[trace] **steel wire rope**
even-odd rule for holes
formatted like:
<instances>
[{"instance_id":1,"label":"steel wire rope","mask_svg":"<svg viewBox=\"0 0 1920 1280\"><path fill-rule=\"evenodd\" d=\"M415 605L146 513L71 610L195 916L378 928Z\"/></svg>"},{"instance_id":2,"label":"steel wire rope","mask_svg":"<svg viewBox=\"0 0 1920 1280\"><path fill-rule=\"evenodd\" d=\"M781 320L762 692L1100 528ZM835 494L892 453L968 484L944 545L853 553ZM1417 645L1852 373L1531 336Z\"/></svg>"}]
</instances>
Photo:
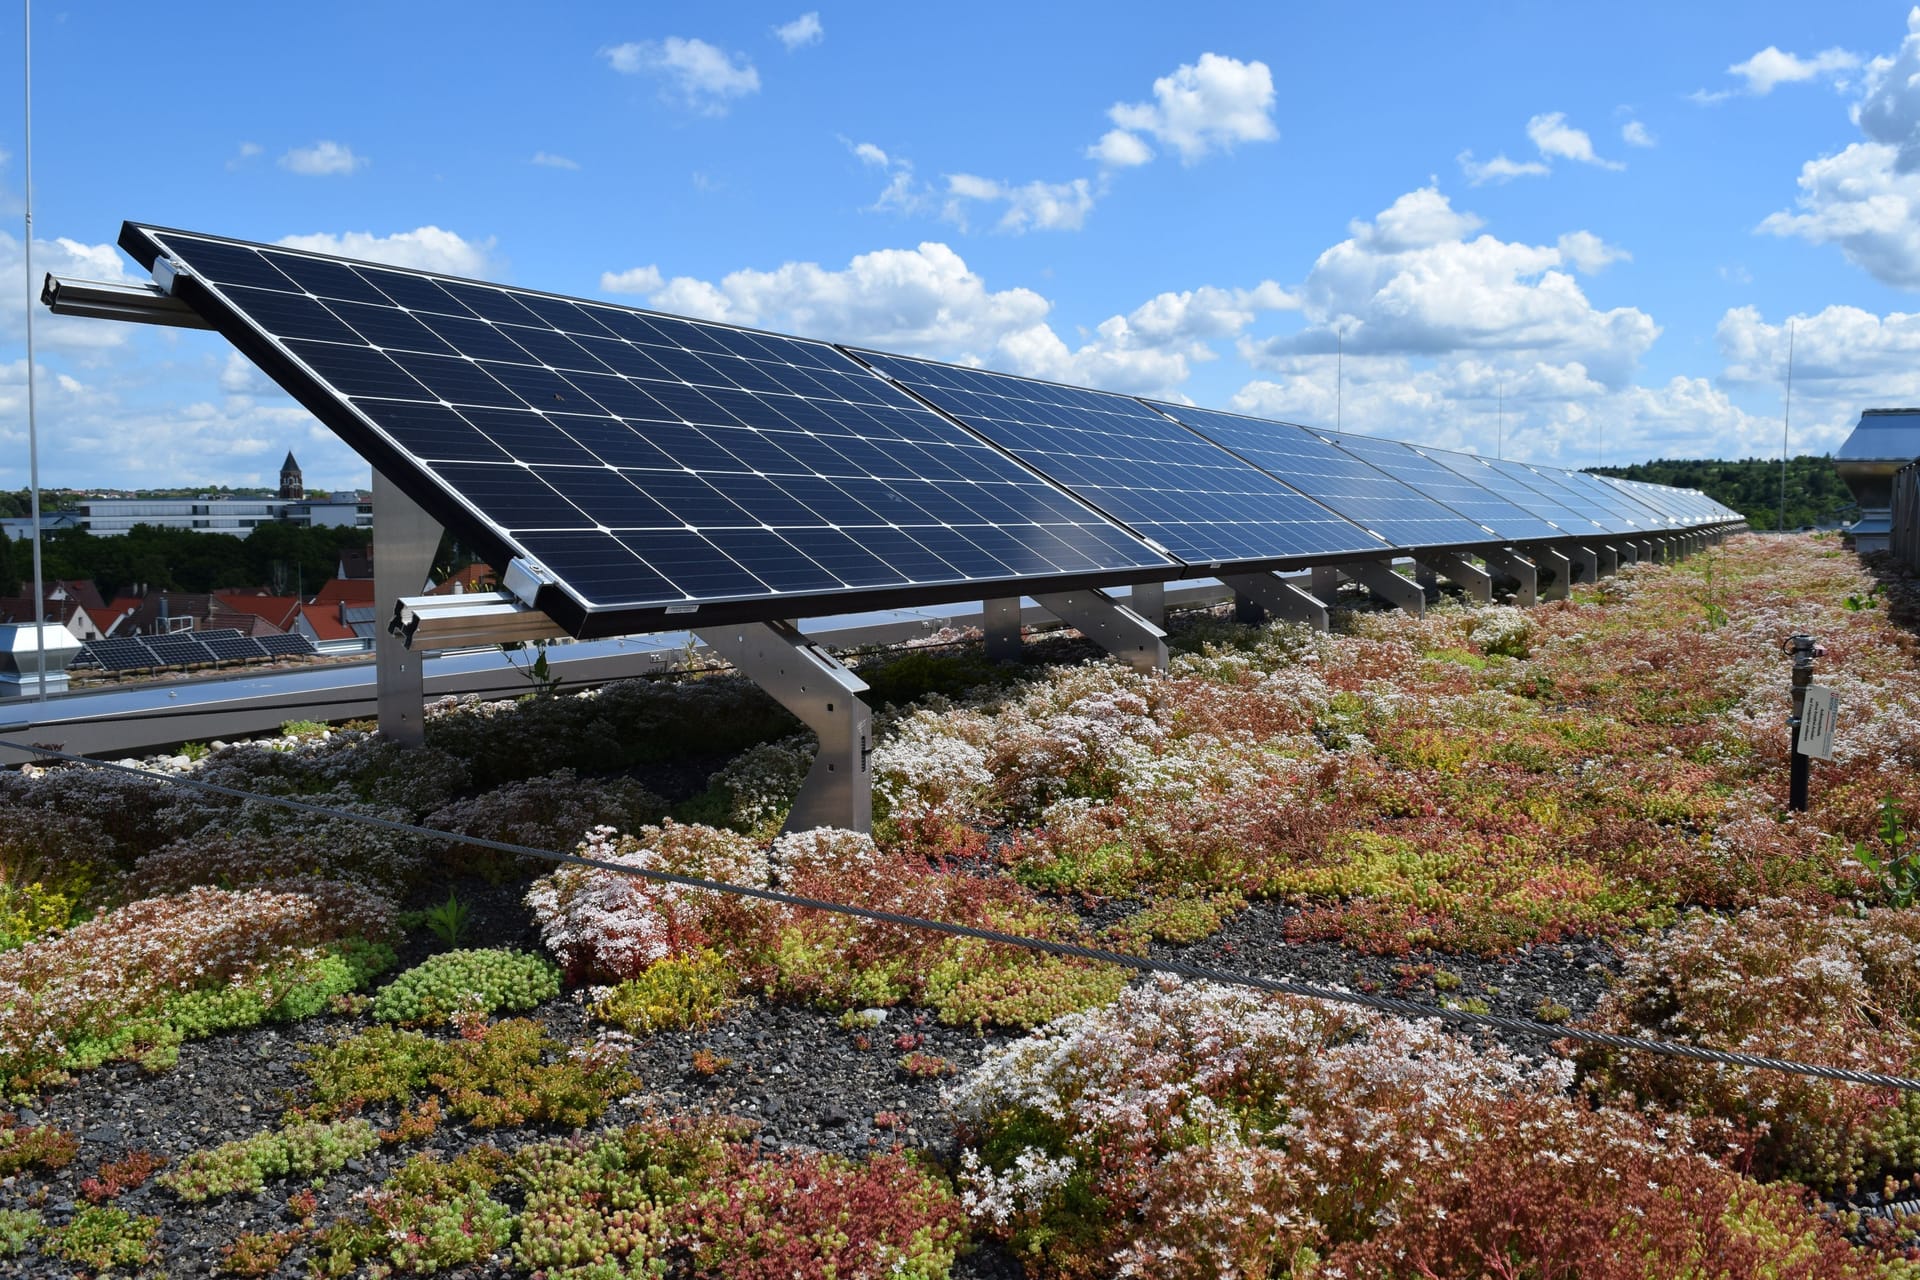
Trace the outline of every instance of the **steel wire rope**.
<instances>
[{"instance_id":1,"label":"steel wire rope","mask_svg":"<svg viewBox=\"0 0 1920 1280\"><path fill-rule=\"evenodd\" d=\"M1559 1025L1533 1019L1481 1013L1302 982L1241 974L1183 961L1159 959L792 894L775 889L726 882L442 830L275 795L261 793L2 739L0 747L29 752L43 757L386 830L569 865L587 867L646 880L1005 945L1058 956L1112 964L1145 973L1158 973L1324 1002L1351 1005L1410 1019L1431 1019L1538 1039L1566 1040L1705 1063L1782 1073L1920 1093L1920 1079Z\"/></svg>"}]
</instances>

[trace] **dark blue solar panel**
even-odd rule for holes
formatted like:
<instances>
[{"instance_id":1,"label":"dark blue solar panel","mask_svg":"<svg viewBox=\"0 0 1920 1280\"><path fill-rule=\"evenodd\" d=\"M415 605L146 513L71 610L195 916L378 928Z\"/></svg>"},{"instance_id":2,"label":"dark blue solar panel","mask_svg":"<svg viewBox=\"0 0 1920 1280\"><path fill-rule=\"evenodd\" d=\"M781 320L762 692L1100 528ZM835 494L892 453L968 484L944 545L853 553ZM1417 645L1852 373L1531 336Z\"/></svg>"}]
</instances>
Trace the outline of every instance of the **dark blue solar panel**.
<instances>
[{"instance_id":1,"label":"dark blue solar panel","mask_svg":"<svg viewBox=\"0 0 1920 1280\"><path fill-rule=\"evenodd\" d=\"M1387 543L1130 397L862 350L862 359L1179 559L1204 565L1386 549Z\"/></svg>"},{"instance_id":2,"label":"dark blue solar panel","mask_svg":"<svg viewBox=\"0 0 1920 1280\"><path fill-rule=\"evenodd\" d=\"M1586 522L1578 531L1587 534L1625 534L1645 531L1641 516L1632 516L1604 501L1599 493L1588 490L1572 478L1576 473L1563 468L1548 465L1495 460L1494 466L1515 479L1527 484L1575 512Z\"/></svg>"},{"instance_id":3,"label":"dark blue solar panel","mask_svg":"<svg viewBox=\"0 0 1920 1280\"><path fill-rule=\"evenodd\" d=\"M146 645L163 664L184 666L216 661L215 657L192 633L168 633L154 635L146 638Z\"/></svg>"},{"instance_id":4,"label":"dark blue solar panel","mask_svg":"<svg viewBox=\"0 0 1920 1280\"><path fill-rule=\"evenodd\" d=\"M1508 468L1517 465L1502 463L1475 455L1435 449L1422 449L1423 453L1455 473L1480 485L1496 491L1537 518L1549 522L1561 531L1561 535L1588 535L1598 532L1591 521L1548 493L1539 478L1517 466L1518 475Z\"/></svg>"},{"instance_id":5,"label":"dark blue solar panel","mask_svg":"<svg viewBox=\"0 0 1920 1280\"><path fill-rule=\"evenodd\" d=\"M1489 529L1503 542L1538 540L1563 536L1564 531L1468 476L1453 471L1414 445L1351 433L1327 433L1339 448L1368 462L1443 505Z\"/></svg>"},{"instance_id":6,"label":"dark blue solar panel","mask_svg":"<svg viewBox=\"0 0 1920 1280\"><path fill-rule=\"evenodd\" d=\"M1398 548L1463 545L1494 540L1494 533L1364 460L1337 449L1329 439L1298 425L1158 402L1155 408L1294 487Z\"/></svg>"},{"instance_id":7,"label":"dark blue solar panel","mask_svg":"<svg viewBox=\"0 0 1920 1280\"><path fill-rule=\"evenodd\" d=\"M588 613L882 588L907 589L1172 567L1172 562L1015 461L824 344L453 279L172 232L140 231L222 301L353 413L348 426L374 432L376 466L398 463L433 484L446 510L465 513L513 553L536 559Z\"/></svg>"},{"instance_id":8,"label":"dark blue solar panel","mask_svg":"<svg viewBox=\"0 0 1920 1280\"><path fill-rule=\"evenodd\" d=\"M1588 472L1573 470L1561 471L1555 470L1554 478L1572 490L1589 495L1594 502L1616 516L1613 527L1641 531L1659 530L1674 527L1671 518L1627 492L1606 484Z\"/></svg>"}]
</instances>

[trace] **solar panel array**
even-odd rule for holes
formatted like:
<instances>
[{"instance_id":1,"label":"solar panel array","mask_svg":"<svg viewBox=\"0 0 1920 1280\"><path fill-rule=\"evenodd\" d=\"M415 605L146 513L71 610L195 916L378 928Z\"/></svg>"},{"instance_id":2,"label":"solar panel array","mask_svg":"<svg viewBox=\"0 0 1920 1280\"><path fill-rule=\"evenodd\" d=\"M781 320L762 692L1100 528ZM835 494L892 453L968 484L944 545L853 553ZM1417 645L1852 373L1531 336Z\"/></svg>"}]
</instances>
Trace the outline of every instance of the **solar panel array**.
<instances>
[{"instance_id":1,"label":"solar panel array","mask_svg":"<svg viewBox=\"0 0 1920 1280\"><path fill-rule=\"evenodd\" d=\"M868 351L856 351L864 361L1068 488L1071 492L1181 560L1206 564L1386 550L1392 545L1270 475L1250 466L1131 397Z\"/></svg>"},{"instance_id":2,"label":"solar panel array","mask_svg":"<svg viewBox=\"0 0 1920 1280\"><path fill-rule=\"evenodd\" d=\"M231 628L161 633L156 635L103 638L85 643L71 668L129 671L264 659L269 657L311 655L317 652L305 637L293 634L253 637Z\"/></svg>"},{"instance_id":3,"label":"solar panel array","mask_svg":"<svg viewBox=\"0 0 1920 1280\"><path fill-rule=\"evenodd\" d=\"M528 555L568 585L588 611L661 608L772 596L817 597L881 588L910 588L1174 567L1089 509L828 345L522 291L170 233L155 238L254 328L305 383L347 410L352 443L425 489L410 495L448 522L479 527L491 549Z\"/></svg>"},{"instance_id":4,"label":"solar panel array","mask_svg":"<svg viewBox=\"0 0 1920 1280\"><path fill-rule=\"evenodd\" d=\"M679 626L1168 579L1225 568L1276 568L1421 550L1588 538L1737 521L1737 515L1696 495L1267 421L474 281L127 223L121 245L151 269L163 255L177 267L174 291L433 516L500 569L518 557L544 579L534 603L576 635L606 635Z\"/></svg>"},{"instance_id":5,"label":"solar panel array","mask_svg":"<svg viewBox=\"0 0 1920 1280\"><path fill-rule=\"evenodd\" d=\"M1481 543L1496 537L1495 533L1366 461L1337 448L1329 439L1296 425L1187 406L1156 404L1157 409L1190 429L1298 489L1399 549Z\"/></svg>"}]
</instances>

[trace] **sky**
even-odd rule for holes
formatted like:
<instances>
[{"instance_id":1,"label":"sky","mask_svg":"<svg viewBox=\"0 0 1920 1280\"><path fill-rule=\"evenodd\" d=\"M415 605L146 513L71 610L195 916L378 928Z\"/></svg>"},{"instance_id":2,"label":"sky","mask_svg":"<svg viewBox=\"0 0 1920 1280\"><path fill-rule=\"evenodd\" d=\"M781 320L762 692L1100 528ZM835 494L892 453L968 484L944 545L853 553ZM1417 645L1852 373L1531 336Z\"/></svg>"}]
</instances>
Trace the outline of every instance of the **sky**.
<instances>
[{"instance_id":1,"label":"sky","mask_svg":"<svg viewBox=\"0 0 1920 1280\"><path fill-rule=\"evenodd\" d=\"M132 282L142 274L114 245L123 219L331 252L1443 447L1577 466L1672 457L1751 457L1834 450L1865 408L1920 403L1920 9L1896 4L1212 4L695 4L43 3L33 6L33 270L26 278L22 8L0 37L0 489L28 482L26 308L43 272ZM369 485L368 466L212 334L52 316L35 316L40 481L48 487L270 486L291 448L311 489Z\"/></svg>"}]
</instances>

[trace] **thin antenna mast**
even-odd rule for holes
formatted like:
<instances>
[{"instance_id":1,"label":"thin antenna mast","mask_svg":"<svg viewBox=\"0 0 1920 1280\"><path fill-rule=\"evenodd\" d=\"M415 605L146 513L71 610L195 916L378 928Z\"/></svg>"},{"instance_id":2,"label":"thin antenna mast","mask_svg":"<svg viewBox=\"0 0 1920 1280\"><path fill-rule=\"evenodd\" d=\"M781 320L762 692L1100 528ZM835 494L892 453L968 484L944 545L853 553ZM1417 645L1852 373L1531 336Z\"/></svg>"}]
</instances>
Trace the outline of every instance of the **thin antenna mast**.
<instances>
[{"instance_id":1,"label":"thin antenna mast","mask_svg":"<svg viewBox=\"0 0 1920 1280\"><path fill-rule=\"evenodd\" d=\"M1498 459L1504 460L1504 380L1502 376L1497 379L1497 444L1496 455Z\"/></svg>"},{"instance_id":2,"label":"thin antenna mast","mask_svg":"<svg viewBox=\"0 0 1920 1280\"><path fill-rule=\"evenodd\" d=\"M1779 523L1778 530L1783 535L1786 531L1788 455L1794 343L1794 319L1789 317L1789 344L1783 417L1783 436Z\"/></svg>"},{"instance_id":3,"label":"thin antenna mast","mask_svg":"<svg viewBox=\"0 0 1920 1280\"><path fill-rule=\"evenodd\" d=\"M1343 335L1341 328L1336 324L1335 328L1337 345L1336 352L1336 431L1341 430L1343 419Z\"/></svg>"},{"instance_id":4,"label":"thin antenna mast","mask_svg":"<svg viewBox=\"0 0 1920 1280\"><path fill-rule=\"evenodd\" d=\"M46 645L46 606L43 575L41 507L39 482L35 390L33 231L32 209L31 46L31 0L24 0L24 116L25 142L23 158L24 194L24 255L26 278L26 328L30 511L32 522L32 568L35 604L38 700L44 704L47 694Z\"/></svg>"}]
</instances>

